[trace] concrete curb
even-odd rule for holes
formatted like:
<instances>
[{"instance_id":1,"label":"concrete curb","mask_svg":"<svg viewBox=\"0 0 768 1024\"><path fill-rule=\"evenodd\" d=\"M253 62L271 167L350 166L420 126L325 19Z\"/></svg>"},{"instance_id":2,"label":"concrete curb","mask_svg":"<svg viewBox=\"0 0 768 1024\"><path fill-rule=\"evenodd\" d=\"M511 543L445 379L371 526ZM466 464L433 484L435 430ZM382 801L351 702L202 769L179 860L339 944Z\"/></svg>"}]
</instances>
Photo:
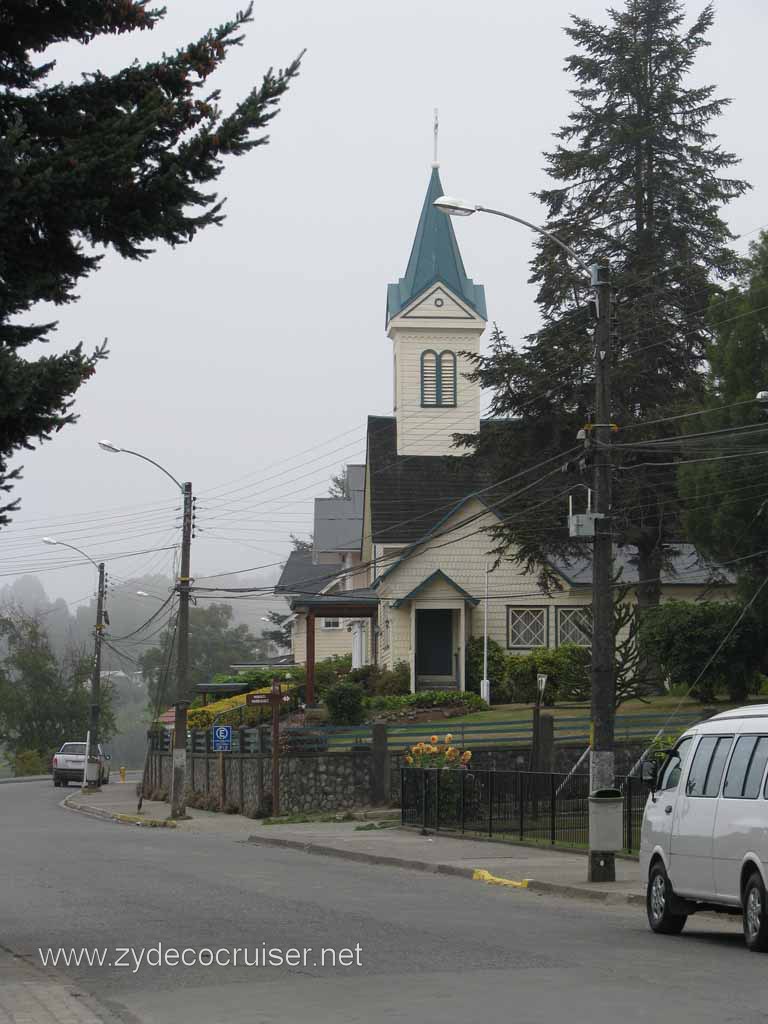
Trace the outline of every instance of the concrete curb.
<instances>
[{"instance_id":1,"label":"concrete curb","mask_svg":"<svg viewBox=\"0 0 768 1024\"><path fill-rule=\"evenodd\" d=\"M29 782L42 782L46 781L50 782L53 777L49 774L44 775L11 777L9 778L0 779L0 785L9 784L15 784Z\"/></svg>"},{"instance_id":2,"label":"concrete curb","mask_svg":"<svg viewBox=\"0 0 768 1024\"><path fill-rule=\"evenodd\" d=\"M493 875L485 869L438 863L366 853L298 840L252 835L246 839L249 843L295 850L305 853L335 857L339 859L369 864L388 866L434 874L462 877L492 885L518 889L526 889L534 893L557 895L609 905L645 905L645 896L640 893L617 893L601 891L591 891L583 887L533 879L508 879Z\"/></svg>"},{"instance_id":3,"label":"concrete curb","mask_svg":"<svg viewBox=\"0 0 768 1024\"><path fill-rule=\"evenodd\" d=\"M472 879L475 869L469 867L465 868L448 864L436 864L432 862L365 853L358 851L341 849L314 843L275 837L266 837L251 835L246 841L255 845L269 846L296 850L301 852L335 857L341 859L362 863L389 866L435 874L451 875Z\"/></svg>"},{"instance_id":4,"label":"concrete curb","mask_svg":"<svg viewBox=\"0 0 768 1024\"><path fill-rule=\"evenodd\" d=\"M171 819L148 818L141 815L132 815L113 812L100 808L96 808L83 803L78 803L71 797L66 797L59 806L73 811L105 820L109 820L124 824L132 824L140 826L156 828L176 828L177 822Z\"/></svg>"}]
</instances>

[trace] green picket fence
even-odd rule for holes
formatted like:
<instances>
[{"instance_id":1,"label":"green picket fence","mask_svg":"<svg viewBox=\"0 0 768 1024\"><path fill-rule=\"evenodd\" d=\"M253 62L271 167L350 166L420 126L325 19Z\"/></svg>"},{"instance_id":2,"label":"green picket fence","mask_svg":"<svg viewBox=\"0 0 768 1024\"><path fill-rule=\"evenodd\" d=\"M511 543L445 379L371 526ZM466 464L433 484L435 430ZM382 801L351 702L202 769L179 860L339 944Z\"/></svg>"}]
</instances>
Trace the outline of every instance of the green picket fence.
<instances>
[{"instance_id":1,"label":"green picket fence","mask_svg":"<svg viewBox=\"0 0 768 1024\"><path fill-rule=\"evenodd\" d=\"M456 746L461 748L530 747L532 735L532 717L528 719L495 719L491 721L463 723L449 719L433 722L387 724L388 744L394 750L404 749L422 741L428 741L434 734L441 743L449 732ZM701 719L701 712L689 711L671 716L668 712L629 714L618 714L616 718L615 735L618 742L652 740L661 730L664 736L676 736ZM348 750L357 746L371 744L371 726L349 727L322 726L315 729L327 736L329 750ZM587 714L572 717L558 716L555 711L554 733L556 743L588 744L590 735L590 718Z\"/></svg>"}]
</instances>

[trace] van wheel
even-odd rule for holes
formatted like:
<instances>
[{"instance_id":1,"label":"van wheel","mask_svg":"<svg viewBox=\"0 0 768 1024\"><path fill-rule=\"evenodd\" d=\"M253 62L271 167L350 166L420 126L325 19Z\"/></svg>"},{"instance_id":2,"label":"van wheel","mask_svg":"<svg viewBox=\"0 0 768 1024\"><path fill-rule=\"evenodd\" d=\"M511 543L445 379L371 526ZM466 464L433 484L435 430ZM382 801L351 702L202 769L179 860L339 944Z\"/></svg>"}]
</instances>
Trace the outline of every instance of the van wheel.
<instances>
[{"instance_id":1,"label":"van wheel","mask_svg":"<svg viewBox=\"0 0 768 1024\"><path fill-rule=\"evenodd\" d=\"M746 945L751 951L762 952L768 951L768 914L766 910L766 892L760 874L756 871L750 876L744 889L743 906L743 926Z\"/></svg>"},{"instance_id":2,"label":"van wheel","mask_svg":"<svg viewBox=\"0 0 768 1024\"><path fill-rule=\"evenodd\" d=\"M55 788L59 788L61 784L60 780L54 777L53 784Z\"/></svg>"},{"instance_id":3,"label":"van wheel","mask_svg":"<svg viewBox=\"0 0 768 1024\"><path fill-rule=\"evenodd\" d=\"M648 881L646 902L649 925L654 932L661 934L678 934L682 932L687 919L687 915L673 913L671 909L673 904L674 894L666 872L661 862L656 862L651 868Z\"/></svg>"}]
</instances>

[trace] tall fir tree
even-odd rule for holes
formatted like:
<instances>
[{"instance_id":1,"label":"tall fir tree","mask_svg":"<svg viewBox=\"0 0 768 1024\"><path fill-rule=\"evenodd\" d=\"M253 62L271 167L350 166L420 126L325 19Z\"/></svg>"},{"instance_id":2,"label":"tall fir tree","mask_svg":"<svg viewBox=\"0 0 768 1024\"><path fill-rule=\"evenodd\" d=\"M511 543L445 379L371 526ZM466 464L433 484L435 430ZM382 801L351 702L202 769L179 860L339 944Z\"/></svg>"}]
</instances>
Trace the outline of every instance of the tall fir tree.
<instances>
[{"instance_id":1,"label":"tall fir tree","mask_svg":"<svg viewBox=\"0 0 768 1024\"><path fill-rule=\"evenodd\" d=\"M707 378L711 413L688 422L686 432L712 433L707 441L712 448L709 461L691 461L702 456L692 437L687 458L692 460L679 468L679 482L686 528L696 547L713 560L732 563L745 598L751 598L768 573L768 542L768 462L766 458L766 439L768 435L768 410L765 405L755 402L756 392L768 390L768 233L763 232L751 249L744 278L711 304L710 318L715 335L707 350L710 371ZM756 606L768 620L768 599L761 597Z\"/></svg>"},{"instance_id":2,"label":"tall fir tree","mask_svg":"<svg viewBox=\"0 0 768 1024\"><path fill-rule=\"evenodd\" d=\"M627 0L623 8L610 10L605 26L575 16L566 32L578 49L565 63L574 80L574 108L545 164L553 185L536 194L547 211L547 227L583 255L586 263L610 261L615 286L613 384L615 422L634 428L616 439L636 442L677 429L676 423L641 426L703 399L708 304L720 281L739 271L739 258L730 245L733 236L721 216L722 206L745 192L749 185L727 174L737 158L719 147L710 127L729 101L715 97L715 86L691 87L686 82L714 20L711 4L685 29L685 11L680 0ZM493 393L492 412L502 419L480 435L459 438L491 461L498 478L571 448L593 408L593 348L588 283L557 244L541 236L531 269L543 326L517 351L497 328L488 354L475 359L474 378ZM682 536L673 466L636 464L667 461L664 457L625 448L615 480L613 522L617 541L634 547L641 581L637 594L640 606L657 603L666 545ZM495 531L497 546L533 566L550 553L583 554L583 543L569 540L563 503L555 502L565 481L548 481L545 490L533 488L519 500L517 510L536 506L535 516L518 516ZM581 483L591 486L591 474L583 463ZM541 508L542 493L556 504Z\"/></svg>"},{"instance_id":3,"label":"tall fir tree","mask_svg":"<svg viewBox=\"0 0 768 1024\"><path fill-rule=\"evenodd\" d=\"M49 340L56 323L26 323L25 317L39 301L60 305L75 301L77 283L97 269L107 249L129 260L147 259L157 241L174 246L190 241L201 229L223 221L223 200L209 188L221 173L225 156L240 156L269 141L265 130L299 68L300 56L283 70L272 70L228 113L220 108L218 90L209 88L209 79L243 38L241 30L252 18L252 4L198 40L150 63L135 62L114 74L87 73L75 84L54 81L55 60L46 57L48 47L65 42L87 44L100 36L152 30L166 13L146 0L61 0L55 3L5 3L0 12L0 491L9 492L21 474L7 465L13 453L43 441L75 419L73 396L107 353L104 345L87 354L79 344L61 353L39 357L27 351L32 342ZM0 508L0 526L19 503L13 500Z\"/></svg>"}]
</instances>

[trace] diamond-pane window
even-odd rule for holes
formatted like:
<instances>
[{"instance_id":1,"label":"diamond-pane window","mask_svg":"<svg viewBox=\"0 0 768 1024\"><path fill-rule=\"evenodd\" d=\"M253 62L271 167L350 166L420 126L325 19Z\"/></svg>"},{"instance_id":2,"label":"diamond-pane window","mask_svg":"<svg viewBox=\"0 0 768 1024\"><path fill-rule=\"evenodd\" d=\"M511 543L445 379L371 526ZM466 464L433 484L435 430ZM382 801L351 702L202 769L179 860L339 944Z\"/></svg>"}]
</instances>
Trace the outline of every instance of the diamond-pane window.
<instances>
[{"instance_id":1,"label":"diamond-pane window","mask_svg":"<svg viewBox=\"0 0 768 1024\"><path fill-rule=\"evenodd\" d=\"M580 607L566 608L560 607L558 611L558 645L569 643L584 646L591 646L591 622L588 610Z\"/></svg>"},{"instance_id":2,"label":"diamond-pane window","mask_svg":"<svg viewBox=\"0 0 768 1024\"><path fill-rule=\"evenodd\" d=\"M547 646L547 608L526 608L508 607L508 648L531 648Z\"/></svg>"}]
</instances>

